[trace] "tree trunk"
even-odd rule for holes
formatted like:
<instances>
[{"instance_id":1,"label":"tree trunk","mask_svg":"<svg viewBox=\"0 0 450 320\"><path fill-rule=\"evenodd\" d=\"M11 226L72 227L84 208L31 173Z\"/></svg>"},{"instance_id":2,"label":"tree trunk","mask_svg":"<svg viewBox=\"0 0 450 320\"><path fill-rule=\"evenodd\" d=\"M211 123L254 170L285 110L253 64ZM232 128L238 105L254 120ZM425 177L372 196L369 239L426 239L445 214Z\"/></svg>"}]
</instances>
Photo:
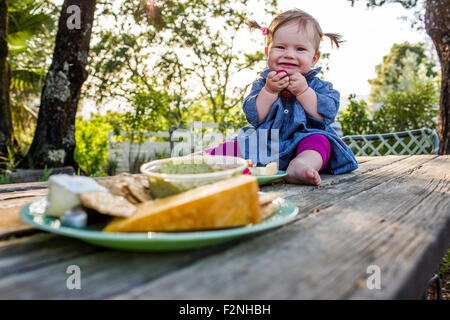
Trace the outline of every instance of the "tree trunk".
<instances>
[{"instance_id":1,"label":"tree trunk","mask_svg":"<svg viewBox=\"0 0 450 320\"><path fill-rule=\"evenodd\" d=\"M450 83L449 74L450 44L450 0L428 0L426 3L425 26L428 34L433 41L437 51L441 65L442 76L441 85L440 102L438 126L437 132L439 137L439 154L450 154L450 102L449 98L450 90L449 81Z\"/></svg>"},{"instance_id":2,"label":"tree trunk","mask_svg":"<svg viewBox=\"0 0 450 320\"><path fill-rule=\"evenodd\" d=\"M7 156L7 147L10 143L13 129L10 108L10 103L9 88L10 84L9 75L8 52L7 34L8 18L8 0L0 0L0 156ZM0 168L3 162L0 158Z\"/></svg>"},{"instance_id":3,"label":"tree trunk","mask_svg":"<svg viewBox=\"0 0 450 320\"><path fill-rule=\"evenodd\" d=\"M77 170L78 166L74 160L75 140L75 119L82 85L87 78L86 65L95 10L96 0L65 0L62 7L58 26L52 63L46 77L42 93L37 125L33 141L28 154L18 167L25 168L34 168L72 166Z\"/></svg>"}]
</instances>

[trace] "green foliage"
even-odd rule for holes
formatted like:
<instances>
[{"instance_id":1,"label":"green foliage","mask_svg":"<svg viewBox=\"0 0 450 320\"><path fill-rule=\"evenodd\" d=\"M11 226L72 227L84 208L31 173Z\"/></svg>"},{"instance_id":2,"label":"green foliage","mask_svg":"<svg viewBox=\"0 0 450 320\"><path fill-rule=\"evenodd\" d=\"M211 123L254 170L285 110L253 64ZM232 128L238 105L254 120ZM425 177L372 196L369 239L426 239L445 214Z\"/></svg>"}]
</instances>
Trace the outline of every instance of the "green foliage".
<instances>
[{"instance_id":1,"label":"green foliage","mask_svg":"<svg viewBox=\"0 0 450 320\"><path fill-rule=\"evenodd\" d=\"M189 108L189 112L185 117L186 121L189 122L199 121L200 118L202 122L214 123L218 124L218 129L221 133L225 134L228 129L234 129L236 130L248 124L244 116L243 117L240 109L227 107L216 111L216 117L220 117L221 121L217 123L211 111L212 105L210 101L206 97L201 96L199 100L193 103ZM216 97L216 103L219 103L220 97Z\"/></svg>"},{"instance_id":2,"label":"green foliage","mask_svg":"<svg viewBox=\"0 0 450 320\"><path fill-rule=\"evenodd\" d=\"M54 19L52 9L56 9L50 2L41 0L39 1L31 0L9 0L8 9L8 41L10 48L13 52L27 48L27 41L34 37L39 36L48 31L48 28L52 28L54 24Z\"/></svg>"},{"instance_id":3,"label":"green foliage","mask_svg":"<svg viewBox=\"0 0 450 320\"><path fill-rule=\"evenodd\" d=\"M81 168L90 175L100 175L103 171L103 167L107 165L108 161L108 132L113 130L113 126L105 120L105 118L100 115L96 115L90 120L85 120L80 117L76 118L76 128L75 132L76 140L76 147L74 157Z\"/></svg>"},{"instance_id":4,"label":"green foliage","mask_svg":"<svg viewBox=\"0 0 450 320\"><path fill-rule=\"evenodd\" d=\"M118 161L112 159L108 159L106 164L104 168L104 171L107 176L112 176L116 175L116 173L118 165Z\"/></svg>"},{"instance_id":5,"label":"green foliage","mask_svg":"<svg viewBox=\"0 0 450 320\"><path fill-rule=\"evenodd\" d=\"M116 4L106 2L98 7L99 14L94 32L100 39L92 45L89 65L93 76L88 79L86 95L95 98L99 102L106 98L123 98L135 109L143 105L142 98L152 98L156 95L156 101L146 103L147 112L146 117L154 120L149 127L161 130L158 126L167 128L189 118L196 121L208 121L218 123L221 129L245 118L240 108L247 87L233 85L232 77L236 78L245 70L253 70L256 74L263 65L264 55L261 50L254 50L251 46L239 51L235 48L236 35L240 29L246 28L243 24L244 18L253 14L244 0L232 2L220 0L194 1L171 1L155 2L154 7L148 7L145 1L120 1L120 13L115 9ZM192 113L192 104L201 104L213 121L207 120ZM116 22L113 28L105 28L104 19L110 19ZM274 8L277 1L265 1L268 8ZM132 110L129 115L136 116L139 112Z\"/></svg>"},{"instance_id":6,"label":"green foliage","mask_svg":"<svg viewBox=\"0 0 450 320\"><path fill-rule=\"evenodd\" d=\"M10 180L10 174L6 173L0 175L0 185L5 184L9 184Z\"/></svg>"},{"instance_id":7,"label":"green foliage","mask_svg":"<svg viewBox=\"0 0 450 320\"><path fill-rule=\"evenodd\" d=\"M449 248L444 256L440 266L440 270L441 278L443 278L450 273L450 250Z\"/></svg>"},{"instance_id":8,"label":"green foliage","mask_svg":"<svg viewBox=\"0 0 450 320\"><path fill-rule=\"evenodd\" d=\"M7 155L5 156L1 154L0 155L0 168L4 168L6 172L13 169L15 166L17 161L17 157L15 151L11 147L7 146Z\"/></svg>"},{"instance_id":9,"label":"green foliage","mask_svg":"<svg viewBox=\"0 0 450 320\"><path fill-rule=\"evenodd\" d=\"M143 92L139 92L133 97L132 102L133 109L124 113L123 124L126 131L133 135L139 132L138 142L141 143L146 140L144 133L148 131L157 131L166 129L170 123L170 113L165 118L161 119L160 115L166 110L170 98L167 93L153 90ZM136 140L131 139L132 142ZM177 118L175 115L173 118Z\"/></svg>"},{"instance_id":10,"label":"green foliage","mask_svg":"<svg viewBox=\"0 0 450 320\"><path fill-rule=\"evenodd\" d=\"M8 15L9 20L8 31L9 60L11 76L11 102L10 106L14 130L13 135L18 144L15 151L19 154L25 154L31 143L38 112L38 101L45 75L45 71L50 63L54 44L58 7L51 0L9 0Z\"/></svg>"},{"instance_id":11,"label":"green foliage","mask_svg":"<svg viewBox=\"0 0 450 320\"><path fill-rule=\"evenodd\" d=\"M9 184L10 180L10 174L11 170L15 167L16 161L16 157L13 150L9 147L7 147L7 156L4 156L0 154L0 184Z\"/></svg>"},{"instance_id":12,"label":"green foliage","mask_svg":"<svg viewBox=\"0 0 450 320\"><path fill-rule=\"evenodd\" d=\"M111 176L116 174L118 164L117 160L109 159L108 148L109 140L109 131L117 135L123 132L127 132L126 136L115 137L119 141L127 141L137 144L140 150L140 144L147 139L145 132L152 128L150 124L157 120L149 118L145 111L148 109L144 103L145 99L143 97L142 105L135 109L137 113L128 112L123 114L109 111L104 115L97 114L91 115L91 119L87 120L80 117L76 118L76 131L75 129L76 140L75 159L81 168L91 176L102 176L106 175ZM137 173L142 163L147 161L154 160L146 156L138 150L138 156L134 157L131 149L129 154L130 168L130 172ZM156 158L163 157L168 155L156 155ZM160 127L164 129L163 121Z\"/></svg>"},{"instance_id":13,"label":"green foliage","mask_svg":"<svg viewBox=\"0 0 450 320\"><path fill-rule=\"evenodd\" d=\"M9 1L8 14L9 21L8 28L8 35L9 57L11 68L11 88L16 92L23 92L27 89L31 89L29 92L38 93L41 89L46 56L51 54L51 50L53 46L54 32L56 21L56 8L50 1L42 0L38 1L32 0L14 0Z\"/></svg>"},{"instance_id":14,"label":"green foliage","mask_svg":"<svg viewBox=\"0 0 450 320\"><path fill-rule=\"evenodd\" d=\"M132 173L140 173L140 168L142 165L143 164L152 160L152 158L148 156L143 153L138 153L136 156L131 159L129 169L131 174Z\"/></svg>"},{"instance_id":15,"label":"green foliage","mask_svg":"<svg viewBox=\"0 0 450 320\"><path fill-rule=\"evenodd\" d=\"M368 105L364 100L356 101L354 93L349 96L349 105L344 111L340 111L336 120L339 121L342 127L343 135L357 135L373 133L375 130L372 120L370 118L368 111Z\"/></svg>"},{"instance_id":16,"label":"green foliage","mask_svg":"<svg viewBox=\"0 0 450 320\"><path fill-rule=\"evenodd\" d=\"M350 96L350 103L347 109L339 113L338 119L342 126L344 135L355 135L394 132L418 129L425 127L432 129L436 128L436 119L438 114L439 98L439 73L434 71L435 65L431 59L427 57L423 43L415 44L404 43L393 45L388 55L383 57L383 61L377 68L377 77L369 81L371 85L371 94L369 100L373 105L369 105L364 101L355 102L354 95ZM378 107L375 112L368 111Z\"/></svg>"},{"instance_id":17,"label":"green foliage","mask_svg":"<svg viewBox=\"0 0 450 320\"><path fill-rule=\"evenodd\" d=\"M48 180L50 176L53 172L53 169L52 168L48 169L47 166L45 166L42 178L41 177L41 181L48 181Z\"/></svg>"},{"instance_id":18,"label":"green foliage","mask_svg":"<svg viewBox=\"0 0 450 320\"><path fill-rule=\"evenodd\" d=\"M410 89L402 92L392 92L383 100L380 108L373 113L368 112L369 106L364 100L356 101L354 94L349 97L350 102L347 108L338 115L337 119L340 123L343 131L343 135L363 135L373 133L381 133L396 132L424 128L435 129L439 102L437 88L431 84L427 84L415 83Z\"/></svg>"},{"instance_id":19,"label":"green foliage","mask_svg":"<svg viewBox=\"0 0 450 320\"><path fill-rule=\"evenodd\" d=\"M439 74L435 71L436 65L431 59L427 57L424 44L420 43L416 44L403 43L401 44L394 44L391 49L389 54L383 57L383 62L376 67L377 77L368 81L371 85L371 91L369 101L374 103L384 101L393 92L402 92L411 88L413 84L418 82L423 83L437 83Z\"/></svg>"},{"instance_id":20,"label":"green foliage","mask_svg":"<svg viewBox=\"0 0 450 320\"><path fill-rule=\"evenodd\" d=\"M415 83L410 90L402 92L391 92L383 102L381 108L375 111L373 118L377 128L377 132L395 132L423 128L428 128L435 129L437 125L436 120L438 113L438 108L439 102L437 90L432 84L427 84Z\"/></svg>"}]
</instances>

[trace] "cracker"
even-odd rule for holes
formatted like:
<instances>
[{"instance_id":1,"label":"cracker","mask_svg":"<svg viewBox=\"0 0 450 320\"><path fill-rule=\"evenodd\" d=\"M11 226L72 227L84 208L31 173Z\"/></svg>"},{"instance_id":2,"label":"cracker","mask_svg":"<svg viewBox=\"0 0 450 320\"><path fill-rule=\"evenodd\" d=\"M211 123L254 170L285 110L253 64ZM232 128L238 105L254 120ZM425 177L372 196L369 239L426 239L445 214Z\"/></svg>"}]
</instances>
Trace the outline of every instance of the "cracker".
<instances>
[{"instance_id":1,"label":"cracker","mask_svg":"<svg viewBox=\"0 0 450 320\"><path fill-rule=\"evenodd\" d=\"M143 202L147 201L152 200L152 198L149 193L149 191L144 189L141 185L131 184L132 183L128 184L127 183L126 187L133 197L139 201L139 202Z\"/></svg>"},{"instance_id":2,"label":"cracker","mask_svg":"<svg viewBox=\"0 0 450 320\"><path fill-rule=\"evenodd\" d=\"M125 199L131 203L135 205L139 204L140 203L142 202L140 201L136 198L128 191L126 195L127 196L124 196Z\"/></svg>"},{"instance_id":3,"label":"cracker","mask_svg":"<svg viewBox=\"0 0 450 320\"><path fill-rule=\"evenodd\" d=\"M102 192L88 192L84 193L80 193L79 196L81 202L83 206L88 208L93 209L100 213L117 217L129 217L133 215L136 211L136 207L124 198L124 197Z\"/></svg>"},{"instance_id":4,"label":"cracker","mask_svg":"<svg viewBox=\"0 0 450 320\"><path fill-rule=\"evenodd\" d=\"M112 179L103 180L99 180L98 183L104 187L107 188L110 193L114 195L125 197L127 194L126 190L123 190L123 184L120 179L114 178L110 178Z\"/></svg>"},{"instance_id":5,"label":"cracker","mask_svg":"<svg viewBox=\"0 0 450 320\"><path fill-rule=\"evenodd\" d=\"M135 176L125 173L121 173L121 174L112 178L98 181L101 185L108 189L111 194L123 197L133 204L136 204L153 199L150 196L148 179L144 176Z\"/></svg>"},{"instance_id":6,"label":"cracker","mask_svg":"<svg viewBox=\"0 0 450 320\"><path fill-rule=\"evenodd\" d=\"M139 185L145 189L149 189L149 181L147 177L142 175L136 175L135 177L134 175L135 182L139 184Z\"/></svg>"},{"instance_id":7,"label":"cracker","mask_svg":"<svg viewBox=\"0 0 450 320\"><path fill-rule=\"evenodd\" d=\"M263 206L261 206L260 211L261 219L264 219L270 216L278 210L280 206L279 202L277 202L273 201Z\"/></svg>"},{"instance_id":8,"label":"cracker","mask_svg":"<svg viewBox=\"0 0 450 320\"><path fill-rule=\"evenodd\" d=\"M263 206L282 196L284 194L280 192L268 192L259 195L259 202L260 206Z\"/></svg>"}]
</instances>

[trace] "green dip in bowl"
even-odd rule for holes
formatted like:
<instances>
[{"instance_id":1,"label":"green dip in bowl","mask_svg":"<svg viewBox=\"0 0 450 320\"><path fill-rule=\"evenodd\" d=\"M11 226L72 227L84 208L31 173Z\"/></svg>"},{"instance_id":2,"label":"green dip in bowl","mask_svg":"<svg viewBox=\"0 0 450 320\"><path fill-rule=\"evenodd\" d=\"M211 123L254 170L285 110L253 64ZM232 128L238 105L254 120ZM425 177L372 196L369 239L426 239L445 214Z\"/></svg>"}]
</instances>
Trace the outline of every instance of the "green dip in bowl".
<instances>
[{"instance_id":1,"label":"green dip in bowl","mask_svg":"<svg viewBox=\"0 0 450 320\"><path fill-rule=\"evenodd\" d=\"M225 179L241 174L247 166L247 162L241 158L226 156L218 156L207 155L203 156L190 156L180 157L158 160L146 163L141 166L141 172L148 177L150 188L150 192L153 198L161 198L180 193L187 190L203 185L213 183L220 180Z\"/></svg>"}]
</instances>

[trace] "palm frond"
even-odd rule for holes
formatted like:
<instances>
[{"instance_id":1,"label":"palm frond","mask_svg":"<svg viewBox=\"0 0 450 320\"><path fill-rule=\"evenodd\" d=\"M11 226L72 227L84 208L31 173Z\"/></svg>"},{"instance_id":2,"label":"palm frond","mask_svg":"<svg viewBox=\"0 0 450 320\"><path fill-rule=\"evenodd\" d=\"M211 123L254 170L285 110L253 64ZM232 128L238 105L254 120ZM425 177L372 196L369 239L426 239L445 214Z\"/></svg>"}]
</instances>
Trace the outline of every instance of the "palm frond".
<instances>
[{"instance_id":1,"label":"palm frond","mask_svg":"<svg viewBox=\"0 0 450 320\"><path fill-rule=\"evenodd\" d=\"M11 69L11 89L18 91L24 91L24 89L31 89L34 91L40 90L41 84L44 77L43 70L40 68L23 68L19 69Z\"/></svg>"},{"instance_id":2,"label":"palm frond","mask_svg":"<svg viewBox=\"0 0 450 320\"><path fill-rule=\"evenodd\" d=\"M20 31L22 32L16 32L12 34L8 34L7 40L8 44L8 50L14 53L19 53L27 49L27 46L26 41L32 38L32 36L29 32L25 31Z\"/></svg>"},{"instance_id":3,"label":"palm frond","mask_svg":"<svg viewBox=\"0 0 450 320\"><path fill-rule=\"evenodd\" d=\"M43 12L39 12L42 1L20 0L21 1L15 0L10 1L8 12L8 43L15 48L19 49L26 46L26 41L47 31L49 27L51 27L54 22L53 18L50 14Z\"/></svg>"},{"instance_id":4,"label":"palm frond","mask_svg":"<svg viewBox=\"0 0 450 320\"><path fill-rule=\"evenodd\" d=\"M37 35L46 31L46 27L51 23L53 23L52 17L44 13L39 13L33 14L29 12L25 12L21 11L17 12L11 11L10 10L9 15L8 34L14 34L18 32L27 32L33 36Z\"/></svg>"}]
</instances>

